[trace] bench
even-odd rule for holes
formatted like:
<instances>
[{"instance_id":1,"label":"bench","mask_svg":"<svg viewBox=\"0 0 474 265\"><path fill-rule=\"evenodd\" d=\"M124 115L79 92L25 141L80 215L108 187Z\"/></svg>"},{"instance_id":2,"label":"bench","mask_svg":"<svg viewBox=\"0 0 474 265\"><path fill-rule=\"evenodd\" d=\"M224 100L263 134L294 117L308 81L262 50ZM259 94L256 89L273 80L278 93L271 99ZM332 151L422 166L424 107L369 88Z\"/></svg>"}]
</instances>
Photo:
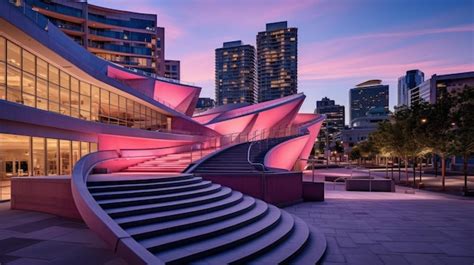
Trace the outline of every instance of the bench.
<instances>
[{"instance_id":1,"label":"bench","mask_svg":"<svg viewBox=\"0 0 474 265\"><path fill-rule=\"evenodd\" d=\"M373 180L367 179L346 179L346 184L345 182L346 190L347 191L364 191L387 192L395 192L395 185L393 181L389 179L371 179Z\"/></svg>"}]
</instances>

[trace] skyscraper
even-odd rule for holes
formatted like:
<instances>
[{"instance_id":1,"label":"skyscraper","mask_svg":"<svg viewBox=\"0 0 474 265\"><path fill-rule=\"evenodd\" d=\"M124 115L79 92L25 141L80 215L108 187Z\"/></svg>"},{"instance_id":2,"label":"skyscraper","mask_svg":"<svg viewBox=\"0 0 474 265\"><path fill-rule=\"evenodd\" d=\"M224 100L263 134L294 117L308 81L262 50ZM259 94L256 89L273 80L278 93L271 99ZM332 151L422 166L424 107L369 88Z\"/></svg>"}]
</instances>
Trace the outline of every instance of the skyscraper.
<instances>
[{"instance_id":1,"label":"skyscraper","mask_svg":"<svg viewBox=\"0 0 474 265\"><path fill-rule=\"evenodd\" d=\"M359 118L366 117L369 110L377 108L379 110L383 109L387 114L389 111L389 85L382 85L382 80L369 80L359 84L354 88L350 89L349 95L350 101L350 124L352 124L353 120Z\"/></svg>"},{"instance_id":2,"label":"skyscraper","mask_svg":"<svg viewBox=\"0 0 474 265\"><path fill-rule=\"evenodd\" d=\"M216 101L217 105L220 105L232 103L240 103L247 102L252 104L256 103L257 98L256 79L255 48L250 45L244 45L239 39L238 41L224 42L222 48L217 48L215 51L215 74L216 96Z\"/></svg>"},{"instance_id":3,"label":"skyscraper","mask_svg":"<svg viewBox=\"0 0 474 265\"><path fill-rule=\"evenodd\" d=\"M157 26L157 14L139 13L107 8L90 4L85 1L41 0L29 0L24 3L30 5L38 12L47 17L49 21L55 25L75 41L86 48L87 50L104 59L126 67L138 69L161 76L165 76L165 29Z\"/></svg>"},{"instance_id":4,"label":"skyscraper","mask_svg":"<svg viewBox=\"0 0 474 265\"><path fill-rule=\"evenodd\" d=\"M320 114L326 115L326 118L322 125L320 133L317 138L319 145L323 144L324 147L329 144L330 140L333 143L336 138L340 138L339 136L340 132L344 129L345 117L345 107L342 105L336 105L334 100L325 97L320 100L316 102L316 106L315 113Z\"/></svg>"},{"instance_id":5,"label":"skyscraper","mask_svg":"<svg viewBox=\"0 0 474 265\"><path fill-rule=\"evenodd\" d=\"M424 80L424 74L422 71L415 69L416 70L411 70L407 71L405 76L400 77L398 80L398 106L400 107L404 105L407 106L409 105L409 90L410 90L421 84Z\"/></svg>"},{"instance_id":6,"label":"skyscraper","mask_svg":"<svg viewBox=\"0 0 474 265\"><path fill-rule=\"evenodd\" d=\"M258 78L258 101L261 102L283 97L297 93L297 28L288 28L286 21L266 24L266 31L257 33L257 56Z\"/></svg>"},{"instance_id":7,"label":"skyscraper","mask_svg":"<svg viewBox=\"0 0 474 265\"><path fill-rule=\"evenodd\" d=\"M315 114L322 114L326 115L325 124L329 127L333 128L337 130L341 130L344 129L345 115L345 108L343 105L339 105L335 104L335 101L325 97L316 102L316 107Z\"/></svg>"}]
</instances>

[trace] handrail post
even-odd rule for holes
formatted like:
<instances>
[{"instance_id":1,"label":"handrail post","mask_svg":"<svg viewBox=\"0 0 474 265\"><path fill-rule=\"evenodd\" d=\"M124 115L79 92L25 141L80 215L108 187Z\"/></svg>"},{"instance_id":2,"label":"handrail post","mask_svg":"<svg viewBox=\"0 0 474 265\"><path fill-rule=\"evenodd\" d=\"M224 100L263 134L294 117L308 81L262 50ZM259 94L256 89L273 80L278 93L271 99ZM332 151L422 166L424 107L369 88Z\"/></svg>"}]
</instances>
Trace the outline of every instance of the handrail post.
<instances>
[{"instance_id":1,"label":"handrail post","mask_svg":"<svg viewBox=\"0 0 474 265\"><path fill-rule=\"evenodd\" d=\"M190 163L192 163L192 157L193 145L191 145L190 148Z\"/></svg>"}]
</instances>

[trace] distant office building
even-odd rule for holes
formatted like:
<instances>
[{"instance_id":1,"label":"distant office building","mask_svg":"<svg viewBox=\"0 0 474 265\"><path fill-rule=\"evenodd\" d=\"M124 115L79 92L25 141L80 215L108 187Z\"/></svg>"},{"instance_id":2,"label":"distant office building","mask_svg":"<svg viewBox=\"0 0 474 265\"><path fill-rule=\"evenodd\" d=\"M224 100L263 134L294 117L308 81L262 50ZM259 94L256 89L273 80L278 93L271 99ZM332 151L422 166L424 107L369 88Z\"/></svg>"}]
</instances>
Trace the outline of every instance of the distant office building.
<instances>
[{"instance_id":1,"label":"distant office building","mask_svg":"<svg viewBox=\"0 0 474 265\"><path fill-rule=\"evenodd\" d=\"M400 77L398 80L398 105L399 107L404 106L408 106L409 104L409 91L415 87L421 84L424 80L424 74L422 71L418 70L410 70L408 71L407 71L405 76Z\"/></svg>"},{"instance_id":2,"label":"distant office building","mask_svg":"<svg viewBox=\"0 0 474 265\"><path fill-rule=\"evenodd\" d=\"M283 97L297 93L297 28L288 28L286 22L279 22L266 24L266 31L257 33L257 58L258 80L258 101L261 102Z\"/></svg>"},{"instance_id":3,"label":"distant office building","mask_svg":"<svg viewBox=\"0 0 474 265\"><path fill-rule=\"evenodd\" d=\"M370 110L375 108L379 109L381 108L388 112L389 108L389 85L382 85L382 80L369 80L360 84L359 84L354 88L350 89L349 95L350 105L350 124L352 124L352 121L358 118L365 117Z\"/></svg>"},{"instance_id":4,"label":"distant office building","mask_svg":"<svg viewBox=\"0 0 474 265\"><path fill-rule=\"evenodd\" d=\"M409 91L409 107L422 101L434 104L437 100L440 94L441 90L445 90L451 93L459 90L464 89L465 86L474 87L474 72L466 72L462 73L458 73L442 75L432 75L431 78L420 84Z\"/></svg>"},{"instance_id":5,"label":"distant office building","mask_svg":"<svg viewBox=\"0 0 474 265\"><path fill-rule=\"evenodd\" d=\"M241 103L245 102L253 104L257 102L256 74L255 53L255 48L250 45L245 45L240 41L225 42L222 48L215 49L215 74L216 96L216 101L217 105L222 105L232 103Z\"/></svg>"},{"instance_id":6,"label":"distant office building","mask_svg":"<svg viewBox=\"0 0 474 265\"><path fill-rule=\"evenodd\" d=\"M322 114L326 116L326 118L322 125L320 132L317 139L319 143L324 143L323 145L329 144L330 141L333 142L344 128L345 114L345 107L342 105L336 105L334 100L325 97L320 100L316 102L315 114Z\"/></svg>"},{"instance_id":7,"label":"distant office building","mask_svg":"<svg viewBox=\"0 0 474 265\"><path fill-rule=\"evenodd\" d=\"M180 80L180 61L176 60L165 60L165 68L164 77L176 80Z\"/></svg>"},{"instance_id":8,"label":"distant office building","mask_svg":"<svg viewBox=\"0 0 474 265\"><path fill-rule=\"evenodd\" d=\"M165 53L164 49L165 39L165 29L157 26L157 15L125 11L107 8L90 4L85 1L47 0L25 0L24 2L48 18L50 22L54 24L66 34L89 51L104 59L129 68L133 68L163 76L165 75Z\"/></svg>"}]
</instances>

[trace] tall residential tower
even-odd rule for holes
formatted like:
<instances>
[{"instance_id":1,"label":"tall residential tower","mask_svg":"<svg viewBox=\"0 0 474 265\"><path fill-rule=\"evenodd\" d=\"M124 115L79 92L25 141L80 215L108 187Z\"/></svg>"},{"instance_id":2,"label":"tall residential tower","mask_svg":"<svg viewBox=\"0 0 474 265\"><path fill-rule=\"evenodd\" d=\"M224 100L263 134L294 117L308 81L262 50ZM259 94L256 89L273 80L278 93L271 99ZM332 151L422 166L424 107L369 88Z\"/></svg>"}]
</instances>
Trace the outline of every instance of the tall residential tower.
<instances>
[{"instance_id":1,"label":"tall residential tower","mask_svg":"<svg viewBox=\"0 0 474 265\"><path fill-rule=\"evenodd\" d=\"M245 45L240 41L223 42L223 47L215 50L215 74L216 96L216 101L217 105L222 105L232 103L242 103L246 102L252 104L256 103L257 98L256 79L255 48L250 45Z\"/></svg>"},{"instance_id":2,"label":"tall residential tower","mask_svg":"<svg viewBox=\"0 0 474 265\"><path fill-rule=\"evenodd\" d=\"M24 3L43 15L66 34L89 51L104 59L126 67L138 69L161 76L165 76L166 63L165 58L165 29L157 26L157 15L118 10L89 4L85 1L47 0L23 0Z\"/></svg>"},{"instance_id":3,"label":"tall residential tower","mask_svg":"<svg viewBox=\"0 0 474 265\"><path fill-rule=\"evenodd\" d=\"M259 32L257 36L257 56L258 78L258 101L261 102L283 97L297 93L297 28L288 28L286 21L266 24L266 31Z\"/></svg>"}]
</instances>

